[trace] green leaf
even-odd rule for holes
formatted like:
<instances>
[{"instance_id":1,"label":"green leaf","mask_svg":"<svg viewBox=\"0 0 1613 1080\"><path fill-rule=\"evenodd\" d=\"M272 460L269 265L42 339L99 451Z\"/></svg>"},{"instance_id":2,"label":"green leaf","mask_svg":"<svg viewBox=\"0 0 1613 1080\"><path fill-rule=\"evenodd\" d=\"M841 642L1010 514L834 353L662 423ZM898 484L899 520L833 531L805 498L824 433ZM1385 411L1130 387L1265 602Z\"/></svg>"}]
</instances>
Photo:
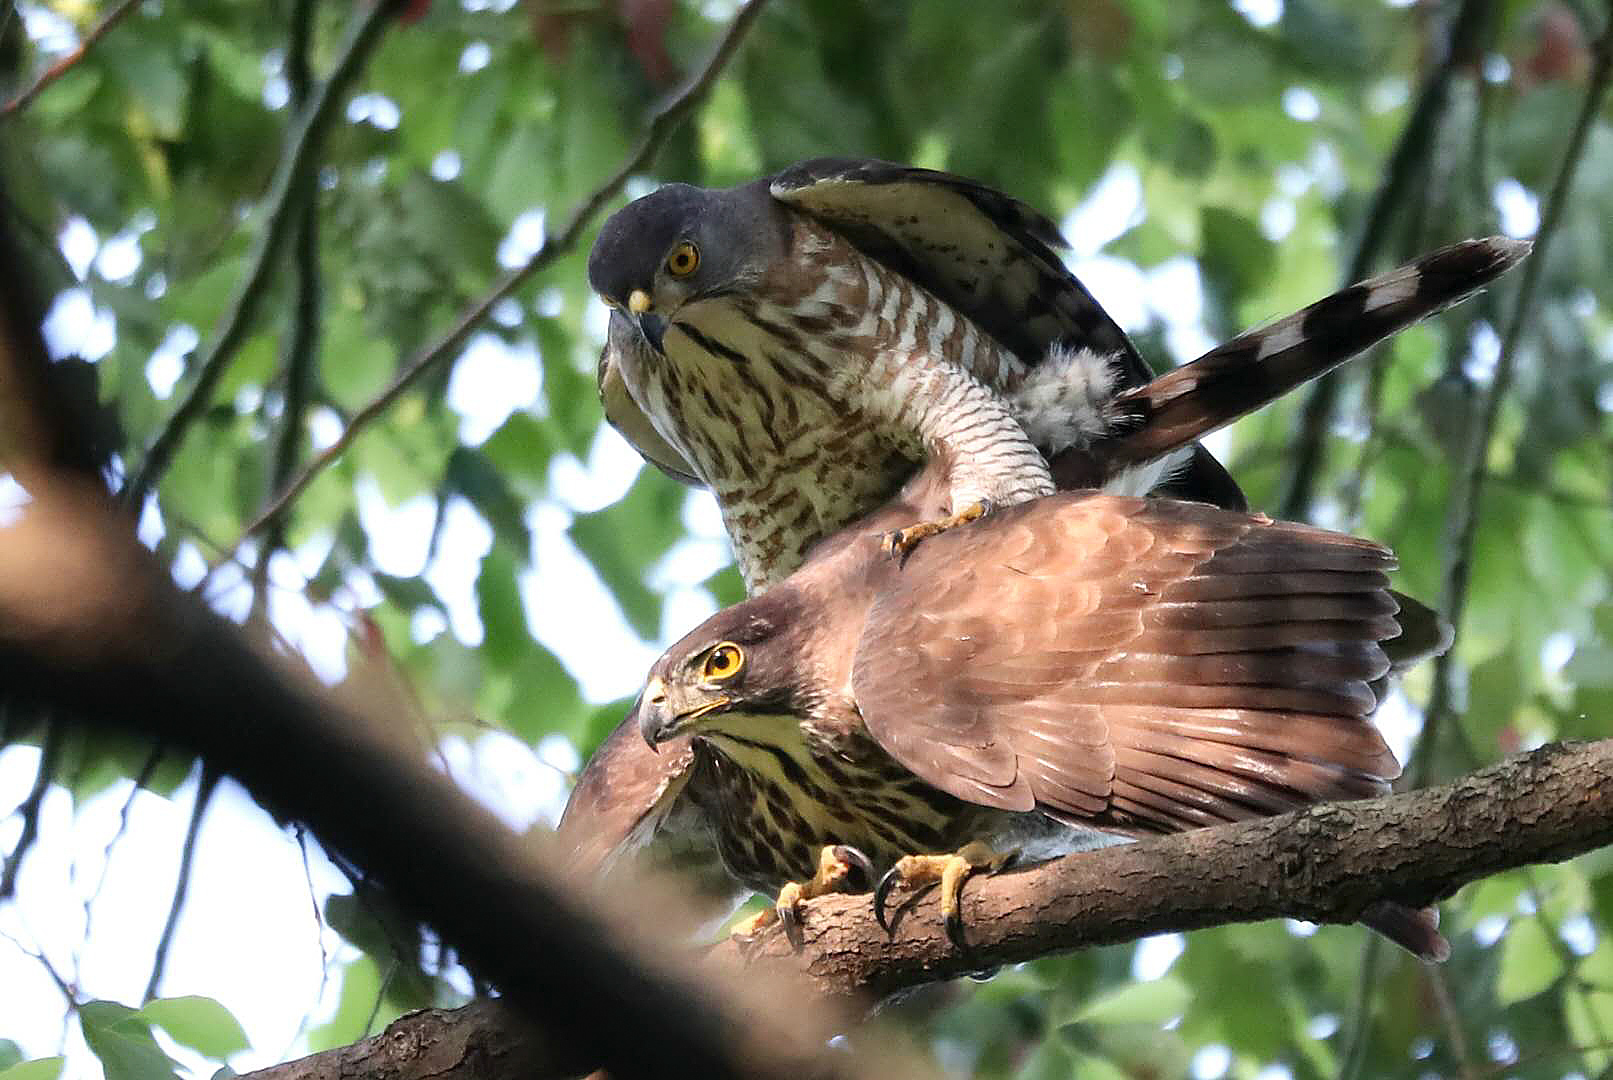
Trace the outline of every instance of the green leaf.
<instances>
[{"instance_id":1,"label":"green leaf","mask_svg":"<svg viewBox=\"0 0 1613 1080\"><path fill-rule=\"evenodd\" d=\"M483 655L493 664L501 668L510 668L523 655L531 643L517 581L514 561L502 549L495 547L483 560L475 585L479 612L484 631Z\"/></svg>"},{"instance_id":2,"label":"green leaf","mask_svg":"<svg viewBox=\"0 0 1613 1080\"><path fill-rule=\"evenodd\" d=\"M86 1043L101 1062L105 1073L105 1080L177 1080L176 1065L152 1038L149 1028L139 1012L115 1002L89 1002L79 1009L81 1027Z\"/></svg>"},{"instance_id":3,"label":"green leaf","mask_svg":"<svg viewBox=\"0 0 1613 1080\"><path fill-rule=\"evenodd\" d=\"M1193 991L1184 983L1171 975L1150 981L1135 982L1093 999L1072 1016L1072 1022L1103 1024L1138 1023L1159 1024L1183 1013L1193 999Z\"/></svg>"},{"instance_id":4,"label":"green leaf","mask_svg":"<svg viewBox=\"0 0 1613 1080\"><path fill-rule=\"evenodd\" d=\"M376 960L364 954L342 969L342 987L337 1010L329 1022L312 1028L308 1034L310 1049L316 1051L349 1044L370 1033L372 1025L370 1020L381 994L381 975Z\"/></svg>"},{"instance_id":5,"label":"green leaf","mask_svg":"<svg viewBox=\"0 0 1613 1080\"><path fill-rule=\"evenodd\" d=\"M513 674L515 689L514 699L501 719L513 733L534 744L545 735L557 732L564 733L580 744L592 730L593 709L584 705L574 678L549 650L535 641L531 641ZM626 708L617 708L614 714L618 720Z\"/></svg>"},{"instance_id":6,"label":"green leaf","mask_svg":"<svg viewBox=\"0 0 1613 1080\"><path fill-rule=\"evenodd\" d=\"M653 469L642 470L625 498L600 511L576 516L568 532L614 594L632 628L647 640L658 636L661 607L660 597L647 588L643 578L649 567L665 553L682 533L681 508L685 490Z\"/></svg>"},{"instance_id":7,"label":"green leaf","mask_svg":"<svg viewBox=\"0 0 1613 1080\"><path fill-rule=\"evenodd\" d=\"M52 1057L32 1060L0 1069L0 1080L55 1080L61 1073L66 1059L61 1057Z\"/></svg>"},{"instance_id":8,"label":"green leaf","mask_svg":"<svg viewBox=\"0 0 1613 1080\"><path fill-rule=\"evenodd\" d=\"M251 1047L242 1027L230 1011L215 999L199 996L182 996L154 1000L142 1007L139 1013L153 1024L161 1028L177 1042L215 1060L222 1060Z\"/></svg>"},{"instance_id":9,"label":"green leaf","mask_svg":"<svg viewBox=\"0 0 1613 1080\"><path fill-rule=\"evenodd\" d=\"M1276 265L1276 248L1260 231L1256 223L1236 211L1216 206L1204 206L1200 216L1201 244L1199 258L1205 269L1208 283L1222 287L1228 308L1236 310L1248 296L1269 282Z\"/></svg>"},{"instance_id":10,"label":"green leaf","mask_svg":"<svg viewBox=\"0 0 1613 1080\"><path fill-rule=\"evenodd\" d=\"M1520 919L1513 922L1502 942L1500 965L1496 986L1497 1001L1503 1005L1510 1005L1533 996L1552 986L1564 970L1561 954L1549 937L1542 922L1537 919Z\"/></svg>"},{"instance_id":11,"label":"green leaf","mask_svg":"<svg viewBox=\"0 0 1613 1080\"><path fill-rule=\"evenodd\" d=\"M531 537L525 522L525 506L514 493L505 477L483 454L465 447L458 447L450 454L446 472L446 482L470 501L493 528L496 538L523 557L530 547Z\"/></svg>"}]
</instances>

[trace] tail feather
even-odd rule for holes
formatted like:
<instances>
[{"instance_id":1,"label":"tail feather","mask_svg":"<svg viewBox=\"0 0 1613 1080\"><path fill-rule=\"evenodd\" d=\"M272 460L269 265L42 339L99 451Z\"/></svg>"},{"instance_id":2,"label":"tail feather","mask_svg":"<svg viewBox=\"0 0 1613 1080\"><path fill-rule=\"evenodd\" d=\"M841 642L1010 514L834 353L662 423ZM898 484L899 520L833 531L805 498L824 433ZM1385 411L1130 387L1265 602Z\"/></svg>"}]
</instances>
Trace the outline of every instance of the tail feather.
<instances>
[{"instance_id":1,"label":"tail feather","mask_svg":"<svg viewBox=\"0 0 1613 1080\"><path fill-rule=\"evenodd\" d=\"M1319 377L1379 341L1436 312L1464 300L1521 260L1531 250L1530 242L1495 236L1454 244L1331 295L1297 313L1236 337L1192 362L1116 396L1112 412L1118 432L1094 449L1094 456L1117 468L1158 458L1237 419L1311 379Z\"/></svg>"},{"instance_id":2,"label":"tail feather","mask_svg":"<svg viewBox=\"0 0 1613 1080\"><path fill-rule=\"evenodd\" d=\"M1368 906L1361 915L1360 922L1427 962L1442 962L1450 958L1450 945L1440 932L1438 910L1432 907L1417 909L1390 901L1379 901Z\"/></svg>"}]
</instances>

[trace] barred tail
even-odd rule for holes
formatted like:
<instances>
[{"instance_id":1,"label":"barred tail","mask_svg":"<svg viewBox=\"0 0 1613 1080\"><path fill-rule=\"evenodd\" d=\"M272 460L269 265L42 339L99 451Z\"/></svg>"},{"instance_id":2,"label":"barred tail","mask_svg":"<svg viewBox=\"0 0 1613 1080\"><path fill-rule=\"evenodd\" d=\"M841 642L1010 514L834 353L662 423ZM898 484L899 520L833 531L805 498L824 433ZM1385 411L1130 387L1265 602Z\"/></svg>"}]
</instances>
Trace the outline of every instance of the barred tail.
<instances>
[{"instance_id":1,"label":"barred tail","mask_svg":"<svg viewBox=\"0 0 1613 1080\"><path fill-rule=\"evenodd\" d=\"M1118 433L1093 451L1112 468L1154 460L1239 418L1309 380L1321 376L1372 345L1431 314L1462 301L1520 261L1531 249L1530 241L1495 236L1457 243L1333 294L1295 314L1230 340L1190 363L1116 396L1112 412Z\"/></svg>"}]
</instances>

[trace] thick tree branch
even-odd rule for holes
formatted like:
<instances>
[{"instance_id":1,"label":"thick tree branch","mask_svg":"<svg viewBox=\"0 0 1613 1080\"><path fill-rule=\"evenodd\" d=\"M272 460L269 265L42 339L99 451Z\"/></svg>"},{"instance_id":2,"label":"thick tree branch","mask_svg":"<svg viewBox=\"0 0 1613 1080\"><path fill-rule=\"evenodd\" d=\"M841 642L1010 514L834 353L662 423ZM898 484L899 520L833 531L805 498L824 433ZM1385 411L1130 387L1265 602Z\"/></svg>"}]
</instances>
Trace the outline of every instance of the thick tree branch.
<instances>
[{"instance_id":1,"label":"thick tree branch","mask_svg":"<svg viewBox=\"0 0 1613 1080\"><path fill-rule=\"evenodd\" d=\"M298 218L296 193L301 190L300 178L312 168L317 149L339 113L339 103L380 40L385 27L394 16L395 0L379 0L360 6L328 78L315 90L306 107L294 117L284 150L264 199L264 221L245 259L246 270L208 345L194 359L198 374L158 434L122 494L126 504L136 506L161 478L191 426L210 404L213 391L249 331L268 290L270 278L281 249Z\"/></svg>"},{"instance_id":2,"label":"thick tree branch","mask_svg":"<svg viewBox=\"0 0 1613 1080\"><path fill-rule=\"evenodd\" d=\"M1468 882L1525 864L1560 860L1613 842L1613 740L1543 747L1437 788L1366 801L1324 805L1287 815L1112 847L968 883L963 908L971 952L961 954L947 941L932 892L908 908L890 937L875 922L867 895L828 897L808 903L799 952L776 929L752 942L724 941L704 957L709 969L801 975L818 996L869 1001L931 982L1061 951L1228 923L1287 916L1323 922L1350 922L1365 906L1386 895L1419 904L1449 896ZM494 1050L512 1060L543 1061L543 1045L483 1002L454 1012L434 1010L405 1017L371 1040L251 1074L257 1080L284 1080L367 1073L406 1080L559 1075L551 1071L506 1072L484 1068Z\"/></svg>"},{"instance_id":3,"label":"thick tree branch","mask_svg":"<svg viewBox=\"0 0 1613 1080\"><path fill-rule=\"evenodd\" d=\"M531 277L574 248L585 229L632 175L647 166L672 132L701 101L739 47L766 0L750 0L736 14L706 62L652 111L643 135L614 173L589 194L571 213L557 232L545 234L542 244L524 265L506 274L489 292L466 308L443 335L408 358L390 384L352 416L336 440L316 456L266 503L220 562L228 561L246 539L272 524L300 496L318 475L334 463L365 429L435 367L457 351L498 303L513 293Z\"/></svg>"},{"instance_id":4,"label":"thick tree branch","mask_svg":"<svg viewBox=\"0 0 1613 1080\"><path fill-rule=\"evenodd\" d=\"M308 675L253 647L238 629L179 591L108 506L106 496L79 483L47 484L35 481L32 502L18 523L0 530L0 681L13 701L50 703L56 716L138 732L200 753L208 764L238 779L273 813L312 825L325 847L382 882L402 908L436 928L476 973L499 987L516 1012L546 1034L556 1059L578 1069L604 1063L616 1077L663 1076L670 1060L691 1074L719 1078L854 1075L861 1066L823 1050L835 1021L792 1012L786 1025L772 1010L789 995L763 993L758 999L723 993L707 973L697 981L625 944L630 933L579 902L544 870L531 841L512 832L430 766L413 737L351 703L331 700Z\"/></svg>"},{"instance_id":5,"label":"thick tree branch","mask_svg":"<svg viewBox=\"0 0 1613 1080\"><path fill-rule=\"evenodd\" d=\"M1024 961L1051 952L1227 923L1287 916L1319 922L1352 922L1369 903L1388 896L1418 906L1448 897L1464 884L1518 866L1564 859L1613 842L1613 739L1589 743L1552 745L1502 762L1441 787L1365 801L1323 805L1293 814L1201 830L1096 851L972 884L966 889L963 910L972 952L962 956L947 943L935 903L917 903L890 939L876 926L867 897L832 897L814 904L807 913L802 954L793 957L782 935L770 935L749 950L750 966L798 966L828 996L862 991L876 996L988 966ZM741 949L727 942L712 952L712 963L738 963Z\"/></svg>"}]
</instances>

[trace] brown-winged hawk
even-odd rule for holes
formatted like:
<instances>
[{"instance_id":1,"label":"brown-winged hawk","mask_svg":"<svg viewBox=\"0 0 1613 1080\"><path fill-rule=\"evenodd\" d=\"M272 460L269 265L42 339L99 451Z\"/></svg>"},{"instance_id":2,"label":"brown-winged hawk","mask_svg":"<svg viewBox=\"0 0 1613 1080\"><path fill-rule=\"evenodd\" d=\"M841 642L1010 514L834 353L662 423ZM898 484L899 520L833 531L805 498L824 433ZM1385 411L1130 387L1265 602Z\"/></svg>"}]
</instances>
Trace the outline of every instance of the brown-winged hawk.
<instances>
[{"instance_id":1,"label":"brown-winged hawk","mask_svg":"<svg viewBox=\"0 0 1613 1080\"><path fill-rule=\"evenodd\" d=\"M1234 339L1195 362L1118 396L1109 411L1119 419L1112 434L1096 443L1084 458L1069 454L1053 470L1063 486L1101 486L1115 472L1168 453L1225 422L1232 415L1253 408L1414 320L1467 294L1514 263L1527 246L1492 238L1452 246L1327 298L1298 313ZM649 752L628 719L594 755L573 794L560 827L561 840L582 870L596 871L633 852L648 851L656 862L693 870L702 894L732 903L740 897L719 858L715 820L708 810L719 782L715 757L697 753L687 737L662 746L659 755ZM857 524L814 557L827 557L837 545L875 534L891 518L924 510L943 495L940 478L921 472L904 494L904 508ZM1427 644L1437 637L1431 617L1411 627L1410 637ZM1398 618L1404 624L1410 612L1427 612L1410 605Z\"/></svg>"},{"instance_id":2,"label":"brown-winged hawk","mask_svg":"<svg viewBox=\"0 0 1613 1080\"><path fill-rule=\"evenodd\" d=\"M1432 642L1420 635L1405 649L1400 599L1388 589L1393 555L1367 540L1196 503L1063 492L997 512L982 523L928 540L903 562L882 556L876 533L923 504L895 501L771 590L712 617L670 648L653 667L635 717L652 747L689 735L701 785L690 793L707 814L722 862L733 877L752 889L782 892L781 915L853 863L947 874L942 906L958 939L957 892L966 869L1012 847L1043 858L1093 846L1107 836L1136 837L1279 813L1315 802L1386 794L1400 768L1371 722L1392 666L1418 657ZM1387 903L1369 909L1362 918L1420 956L1441 956L1446 948L1428 916Z\"/></svg>"}]
</instances>

